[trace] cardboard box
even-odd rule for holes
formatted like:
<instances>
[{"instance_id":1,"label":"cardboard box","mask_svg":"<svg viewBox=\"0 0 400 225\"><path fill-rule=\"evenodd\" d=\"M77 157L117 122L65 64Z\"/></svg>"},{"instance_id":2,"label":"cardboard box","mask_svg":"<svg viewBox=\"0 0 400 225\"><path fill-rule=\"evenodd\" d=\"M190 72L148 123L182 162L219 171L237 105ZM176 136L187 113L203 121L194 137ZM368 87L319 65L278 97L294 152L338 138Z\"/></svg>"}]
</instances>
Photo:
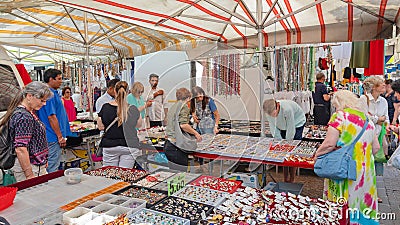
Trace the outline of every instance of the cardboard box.
<instances>
[{"instance_id":1,"label":"cardboard box","mask_svg":"<svg viewBox=\"0 0 400 225\"><path fill-rule=\"evenodd\" d=\"M225 178L229 180L237 180L242 181L242 185L254 188L261 188L262 184L262 174L261 172L245 173L233 172L235 173L229 173L224 175L224 179Z\"/></svg>"}]
</instances>

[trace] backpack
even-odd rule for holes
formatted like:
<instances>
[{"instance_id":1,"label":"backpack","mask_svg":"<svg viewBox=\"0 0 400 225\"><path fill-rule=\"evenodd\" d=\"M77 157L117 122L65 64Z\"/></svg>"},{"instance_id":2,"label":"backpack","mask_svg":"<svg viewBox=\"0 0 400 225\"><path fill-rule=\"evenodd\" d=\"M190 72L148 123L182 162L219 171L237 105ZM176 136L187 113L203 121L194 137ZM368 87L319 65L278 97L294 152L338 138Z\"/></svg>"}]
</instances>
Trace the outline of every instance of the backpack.
<instances>
[{"instance_id":1,"label":"backpack","mask_svg":"<svg viewBox=\"0 0 400 225\"><path fill-rule=\"evenodd\" d=\"M10 121L9 120L6 124L1 127L0 128L0 169L6 170L10 169L14 166L15 162L17 156L15 151L13 137L11 137L9 126ZM21 111L17 107L10 118L16 113Z\"/></svg>"}]
</instances>

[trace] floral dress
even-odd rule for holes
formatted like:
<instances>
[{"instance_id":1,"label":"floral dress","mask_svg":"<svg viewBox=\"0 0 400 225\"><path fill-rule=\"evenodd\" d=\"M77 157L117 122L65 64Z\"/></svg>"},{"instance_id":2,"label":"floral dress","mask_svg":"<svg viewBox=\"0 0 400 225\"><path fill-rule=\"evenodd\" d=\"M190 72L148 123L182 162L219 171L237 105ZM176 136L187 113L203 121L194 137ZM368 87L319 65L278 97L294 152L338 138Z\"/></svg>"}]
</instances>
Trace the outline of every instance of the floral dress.
<instances>
[{"instance_id":1,"label":"floral dress","mask_svg":"<svg viewBox=\"0 0 400 225\"><path fill-rule=\"evenodd\" d=\"M342 180L335 180L325 179L324 184L324 198L334 202L339 202L345 198L348 203L348 207L353 210L357 209L359 210L358 214L349 210L350 224L379 224L377 221L369 218L376 218L378 208L376 182L374 163L374 159L372 151L372 144L374 137L374 126L372 121L370 121L364 133L356 144L353 154L353 158L356 162L357 168L357 177L356 181L346 179ZM336 129L340 132L339 139L336 146L343 146L351 144L351 143L361 131L364 125L366 117L364 113L356 110L347 108L347 109L334 113L329 121L328 125ZM353 216L351 215L360 215L358 216Z\"/></svg>"}]
</instances>

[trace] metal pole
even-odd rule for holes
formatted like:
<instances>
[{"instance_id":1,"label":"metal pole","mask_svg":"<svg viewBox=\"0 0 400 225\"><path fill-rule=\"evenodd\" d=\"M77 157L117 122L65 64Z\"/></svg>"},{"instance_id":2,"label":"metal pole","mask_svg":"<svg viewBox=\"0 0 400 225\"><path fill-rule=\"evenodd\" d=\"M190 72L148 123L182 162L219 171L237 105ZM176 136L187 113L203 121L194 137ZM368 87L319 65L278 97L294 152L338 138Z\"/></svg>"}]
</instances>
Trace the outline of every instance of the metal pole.
<instances>
[{"instance_id":1,"label":"metal pole","mask_svg":"<svg viewBox=\"0 0 400 225\"><path fill-rule=\"evenodd\" d=\"M259 95L260 102L259 106L260 106L261 129L261 133L260 135L261 137L265 137L265 121L263 109L264 93L264 85L263 64L263 50L264 48L263 41L264 43L262 29L263 31L263 26L262 21L263 23L262 6L262 0L257 0L257 16L258 22L257 20L258 25L257 29L258 35L259 61L259 69L260 89L260 97Z\"/></svg>"},{"instance_id":2,"label":"metal pole","mask_svg":"<svg viewBox=\"0 0 400 225\"><path fill-rule=\"evenodd\" d=\"M84 25L85 35L85 39L86 61L86 66L87 84L87 91L89 108L90 114L89 113L89 117L92 121L93 117L93 103L92 105L93 99L92 91L91 78L91 74L89 56L89 47L90 47L88 43L88 27L87 14L85 11L84 16Z\"/></svg>"}]
</instances>

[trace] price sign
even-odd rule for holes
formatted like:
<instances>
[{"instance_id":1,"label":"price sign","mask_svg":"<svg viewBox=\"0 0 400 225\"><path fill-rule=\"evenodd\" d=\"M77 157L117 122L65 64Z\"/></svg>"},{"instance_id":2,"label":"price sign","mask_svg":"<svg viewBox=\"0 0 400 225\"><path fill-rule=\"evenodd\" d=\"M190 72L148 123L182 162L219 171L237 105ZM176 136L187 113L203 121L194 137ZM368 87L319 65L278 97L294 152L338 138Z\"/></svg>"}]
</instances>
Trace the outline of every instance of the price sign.
<instances>
[{"instance_id":1,"label":"price sign","mask_svg":"<svg viewBox=\"0 0 400 225\"><path fill-rule=\"evenodd\" d=\"M183 173L181 173L179 174L171 179L170 178L167 182L168 190L168 196L169 196L183 188L186 185L185 180L185 174Z\"/></svg>"}]
</instances>

